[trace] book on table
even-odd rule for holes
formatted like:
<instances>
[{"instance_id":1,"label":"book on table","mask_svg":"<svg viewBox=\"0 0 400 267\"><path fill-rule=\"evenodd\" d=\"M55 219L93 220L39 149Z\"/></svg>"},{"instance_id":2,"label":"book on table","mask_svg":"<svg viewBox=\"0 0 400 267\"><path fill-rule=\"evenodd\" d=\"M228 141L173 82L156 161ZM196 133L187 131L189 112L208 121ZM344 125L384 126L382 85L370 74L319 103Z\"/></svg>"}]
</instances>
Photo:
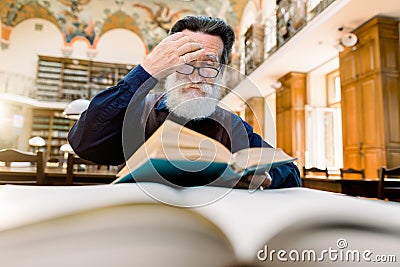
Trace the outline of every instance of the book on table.
<instances>
[{"instance_id":1,"label":"book on table","mask_svg":"<svg viewBox=\"0 0 400 267\"><path fill-rule=\"evenodd\" d=\"M155 181L166 180L175 184L184 185L188 183L202 185L217 181L222 183L236 181L247 175L256 173L263 173L268 170L286 163L297 160L285 153L282 149L269 147L258 147L246 148L233 153L219 142L202 134L181 125L170 120L166 120L140 148L126 161L126 165L120 170L114 183L134 182L143 181Z\"/></svg>"},{"instance_id":2,"label":"book on table","mask_svg":"<svg viewBox=\"0 0 400 267\"><path fill-rule=\"evenodd\" d=\"M209 266L332 266L348 267L361 266L381 266L373 261L384 255L388 266L399 266L395 262L400 256L400 204L392 202L362 199L329 192L304 188L292 188L257 191L251 193L247 190L208 186L179 189L157 183L123 183L114 184L79 186L40 186L0 185L0 250L1 266L14 267L43 266L49 267L90 266L102 267L115 266L188 266L192 267ZM225 196L212 201L202 202L209 196ZM160 203L153 196L169 204Z\"/></svg>"}]
</instances>

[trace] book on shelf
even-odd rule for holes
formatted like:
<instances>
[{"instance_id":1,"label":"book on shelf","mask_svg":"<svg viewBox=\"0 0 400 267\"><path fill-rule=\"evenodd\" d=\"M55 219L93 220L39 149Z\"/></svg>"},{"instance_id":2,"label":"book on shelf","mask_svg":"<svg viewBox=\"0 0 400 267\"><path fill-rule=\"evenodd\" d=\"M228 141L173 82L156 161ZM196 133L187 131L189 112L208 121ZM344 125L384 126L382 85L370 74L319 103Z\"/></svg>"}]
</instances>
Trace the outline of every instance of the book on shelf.
<instances>
[{"instance_id":1,"label":"book on shelf","mask_svg":"<svg viewBox=\"0 0 400 267\"><path fill-rule=\"evenodd\" d=\"M166 120L140 148L126 161L126 165L120 170L114 183L119 183L139 181L165 181L179 185L203 185L212 182L220 183L228 185L231 182L237 181L242 177L252 174L264 173L269 169L297 160L285 153L282 149L269 147L256 147L243 149L233 153L222 144L215 140L170 120Z\"/></svg>"},{"instance_id":2,"label":"book on shelf","mask_svg":"<svg viewBox=\"0 0 400 267\"><path fill-rule=\"evenodd\" d=\"M44 186L0 185L0 254L2 266L69 266L188 266L192 267L203 266L338 266L342 267L365 266L375 266L374 260L381 255L392 256L388 266L399 266L394 263L400 256L400 206L389 202L356 198L323 191L301 188L294 188L258 191L250 194L247 190L233 189L226 194L227 188L206 186L197 188L178 189L155 183L132 183L89 186ZM203 198L211 195L224 197L202 204ZM154 199L154 195L174 205L166 205Z\"/></svg>"}]
</instances>

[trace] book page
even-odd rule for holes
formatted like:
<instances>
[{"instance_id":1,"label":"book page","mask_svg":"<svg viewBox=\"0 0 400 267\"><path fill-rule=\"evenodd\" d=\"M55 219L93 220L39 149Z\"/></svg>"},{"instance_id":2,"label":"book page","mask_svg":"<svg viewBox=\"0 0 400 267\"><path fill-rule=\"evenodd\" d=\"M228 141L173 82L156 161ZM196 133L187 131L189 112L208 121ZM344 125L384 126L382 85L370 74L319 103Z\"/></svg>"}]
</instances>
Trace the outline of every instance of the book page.
<instances>
[{"instance_id":1,"label":"book page","mask_svg":"<svg viewBox=\"0 0 400 267\"><path fill-rule=\"evenodd\" d=\"M252 170L258 166L268 166L272 167L276 166L296 160L296 158L294 158L285 153L282 149L278 148L264 147L255 147L253 148L243 149L235 153L234 154L231 163L232 168L237 171L248 169L252 167Z\"/></svg>"},{"instance_id":2,"label":"book page","mask_svg":"<svg viewBox=\"0 0 400 267\"><path fill-rule=\"evenodd\" d=\"M34 186L6 185L0 186L0 223L2 246L2 262L4 266L54 266L54 262L50 264L37 264L44 258L54 255L49 250L71 241L69 249L75 248L74 253L64 254L65 250L57 250L58 266L71 266L71 257L77 257L77 264L82 263L82 258L95 261L100 258L106 260L86 265L95 266L110 266L109 258L115 263L122 259L131 264L131 255L148 263L152 258L145 257L143 252L154 254L156 248L169 246L175 240L185 245L174 251L182 259L182 254L194 252L209 247L213 240L221 240L219 248L227 253L219 260L217 254L202 253L197 255L191 254L194 263L199 262L199 256L212 255L217 260L225 261L225 255L235 260L231 252L231 246L236 254L236 259L243 263L267 264L269 266L282 266L275 256L274 261L270 258L264 261L257 259L258 252L267 246L271 250L309 250L314 249L319 252L331 248L338 250L337 241L341 238L347 239L349 247L342 251L369 250L378 255L399 255L400 207L399 203L354 198L333 193L303 188L293 188L258 191L252 194L246 190L211 187L192 188L184 190L177 190L160 184L148 183L146 187L151 192L158 191L163 198L188 209L175 210L178 214L166 206L161 205L142 189L140 184L131 184L88 186ZM136 243L145 232L151 235L151 243ZM320 261L307 261L297 266L322 266ZM340 262L336 266L354 266L355 262ZM72 226L80 227L72 232L73 236L66 232ZM165 260L164 266L176 266L176 261L169 265L165 257L159 257ZM24 265L17 265L15 262L29 258ZM217 239L215 235L226 236L229 240ZM117 254L120 249L130 253ZM215 238L199 240L203 236ZM104 249L108 243L110 251ZM49 230L49 224L56 227ZM230 266L227 264L220 264L217 266ZM138 232L126 232L130 229ZM41 247L47 244L53 247ZM185 266L197 266L192 263ZM121 206L129 209L120 210ZM30 235L24 230L31 230ZM203 266L211 266L203 262ZM47 242L51 238L52 242Z\"/></svg>"},{"instance_id":3,"label":"book page","mask_svg":"<svg viewBox=\"0 0 400 267\"><path fill-rule=\"evenodd\" d=\"M163 125L158 128L154 133L127 161L127 165L118 173L117 177L122 177L126 175L131 171L139 167L151 158L158 158L172 160L185 160L211 162L229 162L231 157L230 151L223 145L217 141L204 135L169 120L166 120Z\"/></svg>"}]
</instances>

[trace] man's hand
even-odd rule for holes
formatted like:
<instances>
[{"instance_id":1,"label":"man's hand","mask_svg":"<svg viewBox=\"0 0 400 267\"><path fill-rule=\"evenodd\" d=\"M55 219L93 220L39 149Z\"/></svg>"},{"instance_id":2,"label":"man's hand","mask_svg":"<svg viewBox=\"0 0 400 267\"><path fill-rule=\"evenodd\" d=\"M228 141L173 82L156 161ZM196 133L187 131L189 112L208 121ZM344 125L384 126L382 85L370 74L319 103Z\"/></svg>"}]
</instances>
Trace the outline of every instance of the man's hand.
<instances>
[{"instance_id":1,"label":"man's hand","mask_svg":"<svg viewBox=\"0 0 400 267\"><path fill-rule=\"evenodd\" d=\"M147 72L153 76L157 75L156 79L157 78L163 78L174 72L177 65L185 63L183 58L188 62L195 60L199 58L203 55L205 51L202 44L198 42L193 41L190 37L181 32L178 32L167 37L158 44L145 58L142 64L142 66ZM162 71L162 77L159 77L159 75Z\"/></svg>"},{"instance_id":2,"label":"man's hand","mask_svg":"<svg viewBox=\"0 0 400 267\"><path fill-rule=\"evenodd\" d=\"M249 175L244 177L236 184L235 188L239 188L246 189L254 190L258 188L262 190L269 187L272 183L272 179L268 172L265 172L265 174L261 174Z\"/></svg>"}]
</instances>

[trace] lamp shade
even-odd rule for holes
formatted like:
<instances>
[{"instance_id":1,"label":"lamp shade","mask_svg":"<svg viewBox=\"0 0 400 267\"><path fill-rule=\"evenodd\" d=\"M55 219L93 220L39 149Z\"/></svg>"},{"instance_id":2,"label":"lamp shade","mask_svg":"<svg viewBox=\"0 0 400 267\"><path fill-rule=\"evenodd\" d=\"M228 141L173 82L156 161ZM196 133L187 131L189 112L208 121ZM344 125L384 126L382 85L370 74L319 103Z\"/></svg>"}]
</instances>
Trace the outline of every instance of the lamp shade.
<instances>
[{"instance_id":1,"label":"lamp shade","mask_svg":"<svg viewBox=\"0 0 400 267\"><path fill-rule=\"evenodd\" d=\"M355 45L357 43L358 39L356 35L352 33L347 33L341 37L341 42L343 46L347 47L351 47Z\"/></svg>"},{"instance_id":2,"label":"lamp shade","mask_svg":"<svg viewBox=\"0 0 400 267\"><path fill-rule=\"evenodd\" d=\"M74 152L71 146L69 145L71 144L64 144L60 147L60 151L65 152L72 153Z\"/></svg>"},{"instance_id":3,"label":"lamp shade","mask_svg":"<svg viewBox=\"0 0 400 267\"><path fill-rule=\"evenodd\" d=\"M29 145L32 146L37 147L41 147L45 145L45 141L42 137L36 136L31 138L28 141Z\"/></svg>"},{"instance_id":4,"label":"lamp shade","mask_svg":"<svg viewBox=\"0 0 400 267\"><path fill-rule=\"evenodd\" d=\"M64 110L63 115L64 113L64 116L70 119L78 120L82 112L86 110L88 107L90 103L90 101L86 99L77 99L68 104Z\"/></svg>"}]
</instances>

